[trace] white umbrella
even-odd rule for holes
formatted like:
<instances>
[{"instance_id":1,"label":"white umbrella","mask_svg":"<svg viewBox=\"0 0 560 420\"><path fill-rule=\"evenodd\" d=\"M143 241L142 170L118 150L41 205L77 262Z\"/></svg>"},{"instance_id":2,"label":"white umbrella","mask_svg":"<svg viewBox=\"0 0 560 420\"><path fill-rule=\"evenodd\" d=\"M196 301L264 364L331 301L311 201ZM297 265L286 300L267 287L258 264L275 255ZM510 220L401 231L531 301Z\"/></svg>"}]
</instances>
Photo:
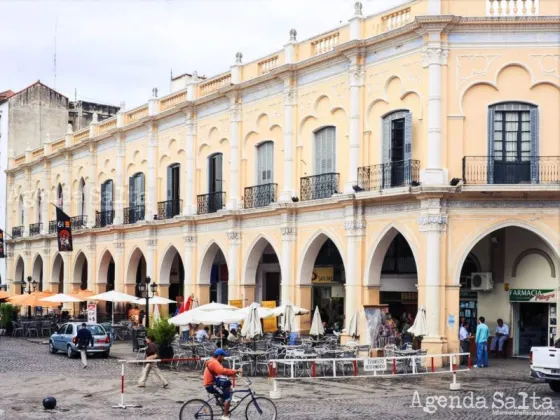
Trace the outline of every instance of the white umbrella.
<instances>
[{"instance_id":1,"label":"white umbrella","mask_svg":"<svg viewBox=\"0 0 560 420\"><path fill-rule=\"evenodd\" d=\"M90 296L87 300L98 300L107 301L115 303L122 302L131 302L137 299L138 297L119 292L112 290L114 291L105 292L94 296ZM112 311L112 324L114 324L114 311Z\"/></svg>"},{"instance_id":2,"label":"white umbrella","mask_svg":"<svg viewBox=\"0 0 560 420\"><path fill-rule=\"evenodd\" d=\"M149 304L159 305L160 304L166 304L175 303L175 301L159 296L155 296L149 299ZM130 302L130 303L138 305L145 305L146 303L146 299L144 298L136 298L136 299Z\"/></svg>"},{"instance_id":3,"label":"white umbrella","mask_svg":"<svg viewBox=\"0 0 560 420\"><path fill-rule=\"evenodd\" d=\"M202 311L198 308L184 312L176 316L169 319L169 322L175 325L180 326L191 324L218 325L223 324L238 323L244 319L244 315L236 311L226 310Z\"/></svg>"},{"instance_id":4,"label":"white umbrella","mask_svg":"<svg viewBox=\"0 0 560 420\"><path fill-rule=\"evenodd\" d=\"M212 303L207 304L199 306L195 309L197 309L201 311L206 311L227 310L236 310L240 308L238 308L230 305L212 302Z\"/></svg>"},{"instance_id":5,"label":"white umbrella","mask_svg":"<svg viewBox=\"0 0 560 420\"><path fill-rule=\"evenodd\" d=\"M426 312L423 306L420 306L417 314L413 324L407 331L415 336L427 336L428 334L426 315Z\"/></svg>"},{"instance_id":6,"label":"white umbrella","mask_svg":"<svg viewBox=\"0 0 560 420\"><path fill-rule=\"evenodd\" d=\"M294 315L300 315L307 314L310 312L308 309L302 308L289 304L285 304L272 309L274 316L280 316L285 314L286 310L287 307L290 306L292 311Z\"/></svg>"},{"instance_id":7,"label":"white umbrella","mask_svg":"<svg viewBox=\"0 0 560 420\"><path fill-rule=\"evenodd\" d=\"M241 335L250 339L263 334L262 328L258 311L259 307L257 303L252 303L249 308L249 312L246 318L241 331ZM239 313L242 311L236 311Z\"/></svg>"},{"instance_id":8,"label":"white umbrella","mask_svg":"<svg viewBox=\"0 0 560 420\"><path fill-rule=\"evenodd\" d=\"M297 331L297 326L295 316L295 312L293 306L290 304L286 305L284 305L285 307L283 315L282 324L282 330L286 332L292 332Z\"/></svg>"},{"instance_id":9,"label":"white umbrella","mask_svg":"<svg viewBox=\"0 0 560 420\"><path fill-rule=\"evenodd\" d=\"M61 303L73 303L80 302L87 299L81 299L71 296L63 294L58 294L51 296L40 299L40 301L50 302Z\"/></svg>"},{"instance_id":10,"label":"white umbrella","mask_svg":"<svg viewBox=\"0 0 560 420\"><path fill-rule=\"evenodd\" d=\"M358 311L355 311L352 315L349 322L347 333L350 336L354 338L358 336L358 319L359 315Z\"/></svg>"},{"instance_id":11,"label":"white umbrella","mask_svg":"<svg viewBox=\"0 0 560 420\"><path fill-rule=\"evenodd\" d=\"M237 312L242 313L246 318L252 310L252 305L256 305L257 313L259 318L262 319L270 318L275 316L273 311L270 309L265 308L261 307L259 303L254 303L249 306L238 310Z\"/></svg>"},{"instance_id":12,"label":"white umbrella","mask_svg":"<svg viewBox=\"0 0 560 420\"><path fill-rule=\"evenodd\" d=\"M316 306L316 308L314 312L312 323L309 334L315 336L325 335L324 334L324 327L323 327L321 318L318 306Z\"/></svg>"}]
</instances>

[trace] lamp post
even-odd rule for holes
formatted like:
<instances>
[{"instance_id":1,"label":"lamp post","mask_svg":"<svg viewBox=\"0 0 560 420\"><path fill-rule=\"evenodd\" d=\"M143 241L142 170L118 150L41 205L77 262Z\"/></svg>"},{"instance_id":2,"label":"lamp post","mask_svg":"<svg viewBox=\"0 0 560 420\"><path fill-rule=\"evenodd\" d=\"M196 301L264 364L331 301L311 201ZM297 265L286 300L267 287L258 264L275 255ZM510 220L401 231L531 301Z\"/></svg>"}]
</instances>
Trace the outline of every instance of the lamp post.
<instances>
[{"instance_id":1,"label":"lamp post","mask_svg":"<svg viewBox=\"0 0 560 420\"><path fill-rule=\"evenodd\" d=\"M146 329L150 328L149 327L149 299L153 298L157 289L157 283L151 283L151 279L148 275L145 279L145 281L138 284L138 289L143 296L146 300L146 308L145 312L146 322Z\"/></svg>"},{"instance_id":2,"label":"lamp post","mask_svg":"<svg viewBox=\"0 0 560 420\"><path fill-rule=\"evenodd\" d=\"M33 280L31 276L27 276L27 288L22 292L30 294L36 291L38 285L38 281ZM28 306L28 317L31 318L31 306Z\"/></svg>"}]
</instances>

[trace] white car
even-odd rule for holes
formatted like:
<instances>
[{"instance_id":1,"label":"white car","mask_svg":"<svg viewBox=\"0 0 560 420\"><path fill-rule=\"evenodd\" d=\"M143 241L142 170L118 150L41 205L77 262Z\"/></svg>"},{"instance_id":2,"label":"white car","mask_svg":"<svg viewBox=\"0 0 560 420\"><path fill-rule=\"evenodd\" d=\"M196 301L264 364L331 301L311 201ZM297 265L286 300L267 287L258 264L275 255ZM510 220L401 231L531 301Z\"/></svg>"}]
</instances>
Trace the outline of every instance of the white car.
<instances>
[{"instance_id":1,"label":"white car","mask_svg":"<svg viewBox=\"0 0 560 420\"><path fill-rule=\"evenodd\" d=\"M555 347L531 347L531 377L543 380L548 383L551 389L555 392L560 392L560 339L555 343Z\"/></svg>"}]
</instances>

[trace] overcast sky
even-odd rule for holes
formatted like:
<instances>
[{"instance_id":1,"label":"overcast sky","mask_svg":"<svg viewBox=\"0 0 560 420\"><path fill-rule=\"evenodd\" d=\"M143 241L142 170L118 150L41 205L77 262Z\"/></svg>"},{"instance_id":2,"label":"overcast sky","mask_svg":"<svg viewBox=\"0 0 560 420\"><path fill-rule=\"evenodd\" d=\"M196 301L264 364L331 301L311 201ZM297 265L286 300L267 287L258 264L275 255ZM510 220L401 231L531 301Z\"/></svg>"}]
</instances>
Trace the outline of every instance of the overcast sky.
<instances>
[{"instance_id":1,"label":"overcast sky","mask_svg":"<svg viewBox=\"0 0 560 420\"><path fill-rule=\"evenodd\" d=\"M75 88L79 99L90 100L117 105L124 100L128 109L146 102L153 87L158 87L161 96L169 92L169 80L171 69L175 75L196 70L201 75L211 76L229 69L237 51L243 52L243 61L248 62L281 49L288 39L290 28L296 28L300 41L347 22L352 17L354 0L116 0L93 1L77 0L57 1L40 0L34 1L0 0L0 90L20 90L38 79L54 88L54 70L55 32L56 26L56 89L73 100ZM362 0L365 15L373 14L405 2L405 0Z\"/></svg>"}]
</instances>

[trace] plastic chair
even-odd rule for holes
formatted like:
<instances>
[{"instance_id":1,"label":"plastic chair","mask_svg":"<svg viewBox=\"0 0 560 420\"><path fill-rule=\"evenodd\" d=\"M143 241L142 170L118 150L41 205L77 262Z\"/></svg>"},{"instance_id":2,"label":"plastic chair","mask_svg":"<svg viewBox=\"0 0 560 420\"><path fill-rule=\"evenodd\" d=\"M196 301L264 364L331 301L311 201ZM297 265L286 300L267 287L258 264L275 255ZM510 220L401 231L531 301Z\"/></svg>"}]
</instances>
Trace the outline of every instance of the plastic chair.
<instances>
[{"instance_id":1,"label":"plastic chair","mask_svg":"<svg viewBox=\"0 0 560 420\"><path fill-rule=\"evenodd\" d=\"M16 322L14 321L12 321L13 330L12 333L12 337L17 337L19 332L20 332L22 337L24 335L24 331L23 327Z\"/></svg>"}]
</instances>

